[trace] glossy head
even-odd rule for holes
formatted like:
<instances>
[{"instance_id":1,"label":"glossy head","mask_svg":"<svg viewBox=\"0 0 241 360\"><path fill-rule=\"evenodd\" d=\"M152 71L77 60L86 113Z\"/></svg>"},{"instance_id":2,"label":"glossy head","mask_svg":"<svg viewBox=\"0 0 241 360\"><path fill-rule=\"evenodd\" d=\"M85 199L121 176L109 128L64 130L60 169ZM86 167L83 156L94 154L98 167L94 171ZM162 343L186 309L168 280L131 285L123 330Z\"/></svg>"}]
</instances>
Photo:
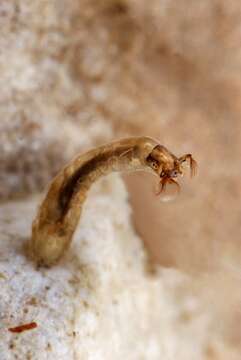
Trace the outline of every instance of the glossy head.
<instances>
[{"instance_id":1,"label":"glossy head","mask_svg":"<svg viewBox=\"0 0 241 360\"><path fill-rule=\"evenodd\" d=\"M179 189L179 185L174 179L179 175L183 175L183 170L182 163L188 160L191 172L191 176L195 175L197 166L196 161L193 159L191 154L187 154L182 156L178 158L162 145L156 145L146 159L147 164L160 178L160 185L161 183L160 193L164 190L167 183L172 183L176 184Z\"/></svg>"}]
</instances>

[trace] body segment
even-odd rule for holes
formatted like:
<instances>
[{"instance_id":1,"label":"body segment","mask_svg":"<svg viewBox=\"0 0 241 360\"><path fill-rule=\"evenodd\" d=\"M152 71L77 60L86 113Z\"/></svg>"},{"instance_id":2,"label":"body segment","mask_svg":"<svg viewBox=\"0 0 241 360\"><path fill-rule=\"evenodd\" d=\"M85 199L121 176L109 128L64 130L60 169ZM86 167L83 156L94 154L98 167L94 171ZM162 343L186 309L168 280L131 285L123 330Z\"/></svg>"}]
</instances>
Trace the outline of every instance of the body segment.
<instances>
[{"instance_id":1,"label":"body segment","mask_svg":"<svg viewBox=\"0 0 241 360\"><path fill-rule=\"evenodd\" d=\"M69 246L80 217L82 208L90 186L100 177L114 171L135 171L139 170L150 171L161 178L164 183L168 181L175 181L171 178L176 176L176 172L180 171L180 165L177 158L164 147L159 144L156 140L148 137L132 137L109 143L80 155L69 163L53 180L46 196L33 223L32 232L32 237L29 244L29 251L31 255L39 264L50 265L58 261Z\"/></svg>"}]
</instances>

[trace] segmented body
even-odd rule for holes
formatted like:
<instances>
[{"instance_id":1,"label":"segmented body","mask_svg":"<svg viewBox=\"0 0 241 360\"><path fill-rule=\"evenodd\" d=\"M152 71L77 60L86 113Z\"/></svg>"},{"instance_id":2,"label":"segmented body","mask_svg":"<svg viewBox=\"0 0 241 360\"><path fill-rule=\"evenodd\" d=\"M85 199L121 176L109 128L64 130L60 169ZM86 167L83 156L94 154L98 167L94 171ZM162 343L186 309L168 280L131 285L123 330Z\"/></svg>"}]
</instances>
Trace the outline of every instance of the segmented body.
<instances>
[{"instance_id":1,"label":"segmented body","mask_svg":"<svg viewBox=\"0 0 241 360\"><path fill-rule=\"evenodd\" d=\"M142 170L151 172L161 177L161 173L166 176L162 177L170 179L175 167L179 166L178 159L164 147L160 145L156 140L149 137L130 137L132 138L122 139L91 150L79 156L73 160L55 177L41 206L32 227L32 237L29 244L29 250L32 256L40 264L51 265L58 260L69 246L80 217L82 208L90 186L100 177L114 171L133 171Z\"/></svg>"}]
</instances>

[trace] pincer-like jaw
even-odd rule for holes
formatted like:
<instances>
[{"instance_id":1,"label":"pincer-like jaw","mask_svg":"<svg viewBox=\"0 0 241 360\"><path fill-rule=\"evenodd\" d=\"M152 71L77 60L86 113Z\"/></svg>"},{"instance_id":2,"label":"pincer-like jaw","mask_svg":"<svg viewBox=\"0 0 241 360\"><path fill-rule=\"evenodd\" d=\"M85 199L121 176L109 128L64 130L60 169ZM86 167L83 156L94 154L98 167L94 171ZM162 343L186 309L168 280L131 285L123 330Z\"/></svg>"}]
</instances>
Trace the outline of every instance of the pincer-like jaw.
<instances>
[{"instance_id":1,"label":"pincer-like jaw","mask_svg":"<svg viewBox=\"0 0 241 360\"><path fill-rule=\"evenodd\" d=\"M190 171L191 177L196 174L197 164L190 153L182 156L178 158L174 155L162 145L156 145L146 159L148 165L160 178L160 189L158 192L158 194L164 191L166 187L166 184L175 184L179 192L180 188L178 182L173 179L178 177L178 175L183 175L183 168L182 164L186 161L189 161Z\"/></svg>"}]
</instances>

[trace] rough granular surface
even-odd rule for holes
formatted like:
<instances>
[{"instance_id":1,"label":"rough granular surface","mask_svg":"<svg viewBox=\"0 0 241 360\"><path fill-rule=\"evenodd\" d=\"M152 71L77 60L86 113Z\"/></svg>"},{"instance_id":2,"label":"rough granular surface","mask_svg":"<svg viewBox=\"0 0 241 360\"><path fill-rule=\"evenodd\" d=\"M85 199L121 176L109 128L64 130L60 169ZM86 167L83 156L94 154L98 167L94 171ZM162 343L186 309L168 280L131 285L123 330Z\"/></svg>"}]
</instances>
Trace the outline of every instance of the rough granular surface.
<instances>
[{"instance_id":1,"label":"rough granular surface","mask_svg":"<svg viewBox=\"0 0 241 360\"><path fill-rule=\"evenodd\" d=\"M96 108L95 104L88 100L83 81L72 73L71 63L76 42L83 36L82 32L73 37L72 24L77 4L67 1L56 2L36 1L14 1L2 0L0 6L0 134L0 201L21 194L41 189L66 161L78 151L107 140L111 135L111 126L104 122L104 118Z\"/></svg>"},{"instance_id":2,"label":"rough granular surface","mask_svg":"<svg viewBox=\"0 0 241 360\"><path fill-rule=\"evenodd\" d=\"M240 175L241 113L240 102L241 80L240 32L241 2L233 0L204 1L186 0L108 0L104 1L86 0L0 0L0 202L12 198L13 202L1 206L0 245L1 267L0 327L0 358L13 359L47 358L116 359L188 359L240 359L240 301ZM162 271L155 279L146 274L139 250L141 245L129 226L129 218L119 223L128 207L113 201L112 181L96 192L99 203L92 197L84 215L85 230L81 227L68 259L54 269L36 271L23 255L22 245L29 235L34 210L38 201L31 198L16 203L16 196L32 193L46 186L50 179L70 157L93 146L127 133L153 136L177 154L192 152L199 164L199 175L193 183L183 184L181 197L174 203L157 205L150 188L150 181L141 174L133 176L129 181L135 223L139 232L150 247L155 258L161 265L181 269ZM37 321L38 327L17 335L6 329ZM192 279L182 275L182 269L190 271L197 269L201 272ZM111 289L119 289L118 302ZM130 271L127 260L134 265ZM106 186L106 194L101 194Z\"/></svg>"},{"instance_id":3,"label":"rough granular surface","mask_svg":"<svg viewBox=\"0 0 241 360\"><path fill-rule=\"evenodd\" d=\"M60 263L51 269L38 269L24 256L24 244L29 237L31 222L40 198L38 197L23 201L5 203L0 210L0 282L1 286L0 309L0 348L1 360L25 359L48 360L56 359L103 360L123 359L134 360L165 360L169 359L198 360L210 359L207 354L211 353L215 354L214 359L228 359L220 355L224 350L231 355L231 350L225 348L221 338L213 330L214 325L212 315L204 304L191 290L191 278L175 270L164 270L158 269L155 275L148 272L146 264L146 255L140 240L133 231L130 221L130 209L127 203L127 193L120 178L116 175L103 179L94 186L87 201L80 224L70 251ZM8 329L35 321L38 327L19 333L13 333Z\"/></svg>"}]
</instances>

